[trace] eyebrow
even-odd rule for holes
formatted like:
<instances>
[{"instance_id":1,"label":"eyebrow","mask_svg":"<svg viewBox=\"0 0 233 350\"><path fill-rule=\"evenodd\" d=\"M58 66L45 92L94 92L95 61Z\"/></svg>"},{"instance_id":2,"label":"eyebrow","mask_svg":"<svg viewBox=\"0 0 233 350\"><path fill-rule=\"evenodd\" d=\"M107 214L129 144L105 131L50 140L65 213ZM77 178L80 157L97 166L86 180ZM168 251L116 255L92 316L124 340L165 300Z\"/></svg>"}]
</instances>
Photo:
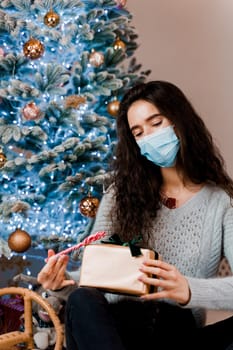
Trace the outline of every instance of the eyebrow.
<instances>
[{"instance_id":1,"label":"eyebrow","mask_svg":"<svg viewBox=\"0 0 233 350\"><path fill-rule=\"evenodd\" d=\"M147 118L146 117L146 122L147 122L155 118L156 117L164 115L160 113L156 113L152 115ZM135 125L130 128L131 132L132 132L136 129L140 128L140 125Z\"/></svg>"}]
</instances>

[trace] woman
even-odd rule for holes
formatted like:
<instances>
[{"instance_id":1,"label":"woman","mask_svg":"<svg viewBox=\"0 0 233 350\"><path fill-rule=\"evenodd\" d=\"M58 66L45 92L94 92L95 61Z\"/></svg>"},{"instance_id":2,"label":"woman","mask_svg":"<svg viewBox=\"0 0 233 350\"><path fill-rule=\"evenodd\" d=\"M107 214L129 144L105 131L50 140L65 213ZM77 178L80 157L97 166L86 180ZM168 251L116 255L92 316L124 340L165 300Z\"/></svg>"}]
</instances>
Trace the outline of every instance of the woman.
<instances>
[{"instance_id":1,"label":"woman","mask_svg":"<svg viewBox=\"0 0 233 350\"><path fill-rule=\"evenodd\" d=\"M220 278L216 277L221 258L225 256L233 269L233 209L230 201L233 196L233 182L225 170L223 159L204 123L181 90L173 84L163 81L153 81L134 87L128 91L121 102L117 125L118 142L113 163L113 182L103 197L92 232L103 230L109 234L118 233L122 241L128 241L141 234L143 246L156 250L161 254L163 260L146 260L141 267L141 281L157 288L157 292L146 295L141 298L110 296L92 288L78 288L74 281L66 278L67 256L62 256L58 259L53 258L53 252L49 251L49 261L39 274L38 279L44 287L53 290L64 288L59 292L68 295L66 318L67 350L109 349L113 350L132 349L145 349L154 343L155 349L164 349L177 348L181 349L202 348L203 341L208 341L209 348L224 349L231 343L233 319L229 319L212 326L204 327L206 309L233 309L233 277ZM147 271L158 278L146 278ZM183 338L189 336L187 344Z\"/></svg>"}]
</instances>

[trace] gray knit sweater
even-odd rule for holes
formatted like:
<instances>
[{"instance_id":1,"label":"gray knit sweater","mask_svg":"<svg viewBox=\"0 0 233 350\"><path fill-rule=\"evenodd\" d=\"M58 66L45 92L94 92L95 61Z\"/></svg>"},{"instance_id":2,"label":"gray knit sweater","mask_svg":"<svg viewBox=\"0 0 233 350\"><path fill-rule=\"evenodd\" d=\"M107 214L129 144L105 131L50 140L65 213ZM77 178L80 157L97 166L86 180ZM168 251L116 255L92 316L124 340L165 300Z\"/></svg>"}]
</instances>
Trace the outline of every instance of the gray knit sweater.
<instances>
[{"instance_id":1,"label":"gray knit sweater","mask_svg":"<svg viewBox=\"0 0 233 350\"><path fill-rule=\"evenodd\" d=\"M185 307L192 308L198 325L203 326L205 319L205 309L220 309L233 310L233 277L216 277L217 273L222 256L226 257L233 272L233 208L231 205L229 196L221 189L209 185L204 187L194 196L181 207L174 209L170 209L164 206L160 209L151 229L152 237L149 243L149 247L159 252L164 260L176 266L182 274L186 276L190 285L191 295L190 301ZM111 224L109 217L109 212L113 204L113 195L111 187L104 196L101 202L92 232L92 233L105 230L109 235L113 234Z\"/></svg>"}]
</instances>

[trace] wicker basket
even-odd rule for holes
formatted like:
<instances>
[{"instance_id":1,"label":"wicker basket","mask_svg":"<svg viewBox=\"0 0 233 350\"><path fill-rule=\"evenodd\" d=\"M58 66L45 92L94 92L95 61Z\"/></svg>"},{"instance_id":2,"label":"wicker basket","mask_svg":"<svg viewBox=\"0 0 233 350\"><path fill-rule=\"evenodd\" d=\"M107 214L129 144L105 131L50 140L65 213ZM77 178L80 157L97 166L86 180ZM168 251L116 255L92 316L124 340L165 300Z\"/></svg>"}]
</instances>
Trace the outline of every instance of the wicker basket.
<instances>
[{"instance_id":1,"label":"wicker basket","mask_svg":"<svg viewBox=\"0 0 233 350\"><path fill-rule=\"evenodd\" d=\"M35 348L33 338L32 309L32 301L37 303L47 311L54 325L56 332L56 343L54 346L54 350L62 350L63 346L64 334L64 330L60 321L58 317L53 309L50 304L37 293L26 288L16 287L7 287L0 289L0 296L7 295L21 295L24 300L24 318L25 322L24 327L25 328L23 332L18 331L14 331L6 333L0 335L0 349L7 349L12 347L20 343L24 343L27 344L27 349L31 350Z\"/></svg>"}]
</instances>

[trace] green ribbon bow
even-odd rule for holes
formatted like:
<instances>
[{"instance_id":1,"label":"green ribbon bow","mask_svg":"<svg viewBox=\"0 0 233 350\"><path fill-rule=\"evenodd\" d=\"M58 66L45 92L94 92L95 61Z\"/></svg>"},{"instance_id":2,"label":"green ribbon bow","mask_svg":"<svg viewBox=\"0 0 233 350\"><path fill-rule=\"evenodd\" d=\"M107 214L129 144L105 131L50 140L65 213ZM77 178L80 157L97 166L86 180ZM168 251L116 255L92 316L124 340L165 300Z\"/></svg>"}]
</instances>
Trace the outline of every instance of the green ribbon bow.
<instances>
[{"instance_id":1,"label":"green ribbon bow","mask_svg":"<svg viewBox=\"0 0 233 350\"><path fill-rule=\"evenodd\" d=\"M124 246L129 246L131 254L134 257L142 255L140 247L135 244L139 243L142 239L141 235L127 242L122 241L119 236L118 234L112 234L114 235L110 236L108 240L101 240L102 243L110 244L114 244Z\"/></svg>"}]
</instances>

